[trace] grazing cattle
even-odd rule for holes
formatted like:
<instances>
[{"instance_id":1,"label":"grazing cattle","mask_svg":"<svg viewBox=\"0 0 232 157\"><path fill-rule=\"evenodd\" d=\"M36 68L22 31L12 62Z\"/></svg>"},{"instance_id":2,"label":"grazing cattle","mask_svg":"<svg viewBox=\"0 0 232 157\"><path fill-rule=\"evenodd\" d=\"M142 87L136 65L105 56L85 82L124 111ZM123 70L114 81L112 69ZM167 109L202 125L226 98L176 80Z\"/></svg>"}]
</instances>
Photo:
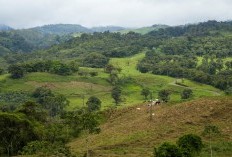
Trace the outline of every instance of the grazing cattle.
<instances>
[{"instance_id":1,"label":"grazing cattle","mask_svg":"<svg viewBox=\"0 0 232 157\"><path fill-rule=\"evenodd\" d=\"M159 100L155 102L155 105L159 105L161 102Z\"/></svg>"},{"instance_id":2,"label":"grazing cattle","mask_svg":"<svg viewBox=\"0 0 232 157\"><path fill-rule=\"evenodd\" d=\"M136 108L136 110L141 110L141 108Z\"/></svg>"}]
</instances>

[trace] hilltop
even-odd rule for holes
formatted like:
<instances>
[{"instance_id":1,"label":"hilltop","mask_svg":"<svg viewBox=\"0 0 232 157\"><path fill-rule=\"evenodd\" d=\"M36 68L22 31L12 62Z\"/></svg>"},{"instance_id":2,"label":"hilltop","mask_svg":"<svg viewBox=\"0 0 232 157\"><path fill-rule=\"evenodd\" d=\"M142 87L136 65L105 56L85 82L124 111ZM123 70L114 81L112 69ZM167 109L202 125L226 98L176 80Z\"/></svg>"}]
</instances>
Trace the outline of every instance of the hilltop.
<instances>
[{"instance_id":1,"label":"hilltop","mask_svg":"<svg viewBox=\"0 0 232 157\"><path fill-rule=\"evenodd\" d=\"M206 125L210 124L218 126L221 132L221 135L213 140L214 154L219 157L232 156L231 144L232 136L231 120L232 108L232 101L231 97L211 97L173 105L169 104L162 104L154 108L153 112L155 114L152 121L149 120L149 116L147 103L121 109L111 112L105 111L109 118L105 123L101 125L102 132L99 134L89 136L90 143L89 148L92 152L92 156L101 156L105 157L109 156L116 157L122 156L129 157L139 157L143 156L150 157L152 156L154 146L157 146L165 141L175 142L177 138L185 134L192 133L201 135ZM74 153L81 155L85 150L85 136L74 140L69 145ZM207 138L203 138L205 146L201 156L208 156L207 144L209 142ZM138 106L142 110L137 110Z\"/></svg>"},{"instance_id":2,"label":"hilltop","mask_svg":"<svg viewBox=\"0 0 232 157\"><path fill-rule=\"evenodd\" d=\"M0 24L0 31L6 31L13 30L13 28L4 24Z\"/></svg>"},{"instance_id":3,"label":"hilltop","mask_svg":"<svg viewBox=\"0 0 232 157\"><path fill-rule=\"evenodd\" d=\"M133 32L141 34L143 34L143 35L153 31L158 31L160 29L164 29L170 26L164 25L152 25L154 26L146 27L136 28L132 29L134 28L128 29L126 29L118 31L119 32L123 34L130 33L128 32Z\"/></svg>"}]
</instances>

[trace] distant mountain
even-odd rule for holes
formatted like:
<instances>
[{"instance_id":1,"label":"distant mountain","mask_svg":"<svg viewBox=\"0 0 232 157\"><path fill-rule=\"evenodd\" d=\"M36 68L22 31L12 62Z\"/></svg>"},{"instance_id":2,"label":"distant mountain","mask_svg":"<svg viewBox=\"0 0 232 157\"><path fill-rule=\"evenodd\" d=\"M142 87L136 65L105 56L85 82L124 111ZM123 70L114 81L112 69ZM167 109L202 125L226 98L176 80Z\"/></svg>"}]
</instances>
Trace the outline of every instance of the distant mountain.
<instances>
[{"instance_id":1,"label":"distant mountain","mask_svg":"<svg viewBox=\"0 0 232 157\"><path fill-rule=\"evenodd\" d=\"M223 32L225 33L228 32L232 32L232 21L219 22L214 20L211 20L211 21L196 23L198 24L191 24L183 25L179 26L169 27L162 29L162 28L158 31L152 31L148 33L149 35L163 37L176 37L189 35L192 36L202 36L217 35L219 32L219 34Z\"/></svg>"},{"instance_id":2,"label":"distant mountain","mask_svg":"<svg viewBox=\"0 0 232 157\"><path fill-rule=\"evenodd\" d=\"M11 31L0 31L0 56L3 55L15 52L29 52L33 50L33 45L32 45L26 41L23 37L16 33Z\"/></svg>"},{"instance_id":3,"label":"distant mountain","mask_svg":"<svg viewBox=\"0 0 232 157\"><path fill-rule=\"evenodd\" d=\"M0 24L0 31L5 31L12 30L14 29L9 26L2 24Z\"/></svg>"},{"instance_id":4,"label":"distant mountain","mask_svg":"<svg viewBox=\"0 0 232 157\"><path fill-rule=\"evenodd\" d=\"M126 28L118 26L106 26L104 27L92 27L91 30L93 32L106 32L104 31L114 32L119 31L127 29Z\"/></svg>"},{"instance_id":5,"label":"distant mountain","mask_svg":"<svg viewBox=\"0 0 232 157\"><path fill-rule=\"evenodd\" d=\"M15 30L11 31L23 37L27 43L33 45L33 50L49 48L50 46L61 43L62 41L66 41L67 38L67 40L72 37L70 35L70 37L58 35L53 33L42 33L42 32L35 29L24 29L20 30Z\"/></svg>"},{"instance_id":6,"label":"distant mountain","mask_svg":"<svg viewBox=\"0 0 232 157\"><path fill-rule=\"evenodd\" d=\"M48 34L65 35L79 32L82 33L89 33L93 32L89 29L83 26L74 24L52 24L50 25L46 25L38 27L30 28L30 30L32 30L40 32L44 34Z\"/></svg>"},{"instance_id":7,"label":"distant mountain","mask_svg":"<svg viewBox=\"0 0 232 157\"><path fill-rule=\"evenodd\" d=\"M162 28L163 29L168 28L166 27L170 27L166 25L152 25L154 26L146 27L138 28L134 28L126 29L119 31L120 33L125 34L129 32L133 32L142 34L146 34L152 31L157 31Z\"/></svg>"},{"instance_id":8,"label":"distant mountain","mask_svg":"<svg viewBox=\"0 0 232 157\"><path fill-rule=\"evenodd\" d=\"M39 27L30 28L30 30L35 30L42 33L46 34L50 34L63 35L75 33L88 33L99 32L103 32L108 31L113 32L118 31L126 29L125 28L117 26L108 26L96 27L88 28L80 25L74 24L50 24L52 25L47 25Z\"/></svg>"}]
</instances>

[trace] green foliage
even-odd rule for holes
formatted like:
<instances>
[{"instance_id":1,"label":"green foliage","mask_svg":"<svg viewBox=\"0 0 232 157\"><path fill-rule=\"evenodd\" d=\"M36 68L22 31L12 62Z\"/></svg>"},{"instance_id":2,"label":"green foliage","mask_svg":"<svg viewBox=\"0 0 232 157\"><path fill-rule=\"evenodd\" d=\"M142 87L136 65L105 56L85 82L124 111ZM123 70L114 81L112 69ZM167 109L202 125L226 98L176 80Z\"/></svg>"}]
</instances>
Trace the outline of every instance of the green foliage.
<instances>
[{"instance_id":1,"label":"green foliage","mask_svg":"<svg viewBox=\"0 0 232 157\"><path fill-rule=\"evenodd\" d=\"M177 142L177 146L169 143L168 142L164 142L162 145L157 148L154 149L154 153L155 157L191 157L199 155L203 147L203 145L200 137L196 135L192 134L188 134L179 138Z\"/></svg>"},{"instance_id":2,"label":"green foliage","mask_svg":"<svg viewBox=\"0 0 232 157\"><path fill-rule=\"evenodd\" d=\"M23 77L26 72L30 73L33 72L47 72L54 73L60 75L70 75L73 73L78 71L79 69L78 65L74 62L70 62L69 64L65 64L59 61L54 61L49 60L45 61L42 61L30 62L22 64L14 64L9 66L8 71L10 74L11 72L11 77L16 79L19 78Z\"/></svg>"},{"instance_id":3,"label":"green foliage","mask_svg":"<svg viewBox=\"0 0 232 157\"><path fill-rule=\"evenodd\" d=\"M164 90L166 89L159 91L158 95L161 100L165 102L168 102L170 98L170 94L171 94L169 90Z\"/></svg>"},{"instance_id":4,"label":"green foliage","mask_svg":"<svg viewBox=\"0 0 232 157\"><path fill-rule=\"evenodd\" d=\"M141 95L143 95L145 100L147 100L147 98L150 94L151 93L149 89L147 88L143 88L141 92Z\"/></svg>"},{"instance_id":5,"label":"green foliage","mask_svg":"<svg viewBox=\"0 0 232 157\"><path fill-rule=\"evenodd\" d=\"M212 136L220 134L219 128L216 126L212 125L208 125L207 126L206 125L202 134L204 135L202 136L210 136L211 139L211 135Z\"/></svg>"},{"instance_id":6,"label":"green foliage","mask_svg":"<svg viewBox=\"0 0 232 157\"><path fill-rule=\"evenodd\" d=\"M98 75L98 72L94 71L88 73L91 75L89 76L94 77Z\"/></svg>"},{"instance_id":7,"label":"green foliage","mask_svg":"<svg viewBox=\"0 0 232 157\"><path fill-rule=\"evenodd\" d=\"M68 75L72 74L72 72L71 68L67 65L63 63L58 62L54 62L52 66L50 71L53 73L60 75ZM73 70L73 67L72 68ZM76 72L76 69L75 70Z\"/></svg>"},{"instance_id":8,"label":"green foliage","mask_svg":"<svg viewBox=\"0 0 232 157\"><path fill-rule=\"evenodd\" d=\"M42 133L44 133L41 135L43 135L41 139L41 140L45 140L51 142L51 143L60 142L65 143L69 141L72 136L70 134L69 128L70 129L66 123L66 125L62 123L63 122L56 119L57 118L53 118L51 122L50 120L50 123L46 123L44 124L44 128L45 128Z\"/></svg>"},{"instance_id":9,"label":"green foliage","mask_svg":"<svg viewBox=\"0 0 232 157\"><path fill-rule=\"evenodd\" d=\"M44 103L43 98L47 97L54 96L52 93L52 92L49 88L45 87L39 87L37 88L36 88L34 92L32 94L33 97L37 98L39 103L43 103L43 101Z\"/></svg>"},{"instance_id":10,"label":"green foliage","mask_svg":"<svg viewBox=\"0 0 232 157\"><path fill-rule=\"evenodd\" d=\"M177 142L178 147L180 148L183 154L183 156L190 157L197 155L200 153L203 147L202 141L200 137L196 135L192 134L189 134L185 135L179 138Z\"/></svg>"},{"instance_id":11,"label":"green foliage","mask_svg":"<svg viewBox=\"0 0 232 157\"><path fill-rule=\"evenodd\" d=\"M69 105L69 101L67 99L64 95L54 95L51 91L51 90L45 87L37 87L33 93L33 97L37 99L37 102L41 104L43 108L48 110L51 117L53 117L63 112L64 108Z\"/></svg>"},{"instance_id":12,"label":"green foliage","mask_svg":"<svg viewBox=\"0 0 232 157\"><path fill-rule=\"evenodd\" d=\"M11 78L15 79L22 78L23 77L25 72L24 68L19 65L10 65L8 69L8 72L11 73Z\"/></svg>"},{"instance_id":13,"label":"green foliage","mask_svg":"<svg viewBox=\"0 0 232 157\"><path fill-rule=\"evenodd\" d=\"M5 51L2 52L1 50L0 55L4 55L8 52L12 52L10 53L17 52L30 52L33 48L33 46L27 42L26 41L22 36L17 33L13 32L4 31L0 31L0 46L1 48L2 46Z\"/></svg>"},{"instance_id":14,"label":"green foliage","mask_svg":"<svg viewBox=\"0 0 232 157\"><path fill-rule=\"evenodd\" d=\"M182 157L182 154L179 148L175 145L165 142L162 145L157 148L154 149L154 153L155 157Z\"/></svg>"},{"instance_id":15,"label":"green foliage","mask_svg":"<svg viewBox=\"0 0 232 157\"><path fill-rule=\"evenodd\" d=\"M88 111L90 111L91 112L100 110L101 106L101 100L98 98L94 96L91 96L86 103L87 105Z\"/></svg>"},{"instance_id":16,"label":"green foliage","mask_svg":"<svg viewBox=\"0 0 232 157\"><path fill-rule=\"evenodd\" d=\"M146 56L145 58L141 60L137 66L139 71L142 72L150 72L150 70L153 74L162 75L167 75L172 77L183 78L187 78L194 81L198 82L212 85L217 88L225 90L226 88L232 84L231 74L231 70L223 69L222 65L223 63L221 59L217 59L216 62L214 58L212 58L209 60L207 56L204 56L201 64L197 67L196 68L197 62L197 57L193 55L188 56L184 55L166 55L162 53L160 53L158 49L151 51L147 51Z\"/></svg>"},{"instance_id":17,"label":"green foliage","mask_svg":"<svg viewBox=\"0 0 232 157\"><path fill-rule=\"evenodd\" d=\"M25 116L21 114L11 113L0 113L0 129L1 127L0 136L0 145L3 149L4 147L4 152L9 155L15 155L18 151L22 149L22 147L26 145L26 143L37 139L38 138L34 130L32 122L25 118Z\"/></svg>"},{"instance_id":18,"label":"green foliage","mask_svg":"<svg viewBox=\"0 0 232 157\"><path fill-rule=\"evenodd\" d=\"M190 89L184 89L181 94L181 99L187 99L191 97L193 93L194 92Z\"/></svg>"},{"instance_id":19,"label":"green foliage","mask_svg":"<svg viewBox=\"0 0 232 157\"><path fill-rule=\"evenodd\" d=\"M83 65L87 67L98 68L102 68L106 66L104 65L107 65L109 61L109 60L110 59L105 56L101 54L97 53L91 53L89 54L85 57L83 59Z\"/></svg>"},{"instance_id":20,"label":"green foliage","mask_svg":"<svg viewBox=\"0 0 232 157\"><path fill-rule=\"evenodd\" d=\"M32 101L28 101L26 102L22 105L19 108L17 112L25 114L29 119L45 122L47 117L47 114L46 113L39 105Z\"/></svg>"},{"instance_id":21,"label":"green foliage","mask_svg":"<svg viewBox=\"0 0 232 157\"><path fill-rule=\"evenodd\" d=\"M30 94L29 92L19 91L10 91L8 92L0 93L0 102L5 103L3 104L23 103L29 100L30 98Z\"/></svg>"},{"instance_id":22,"label":"green foliage","mask_svg":"<svg viewBox=\"0 0 232 157\"><path fill-rule=\"evenodd\" d=\"M225 94L228 95L232 95L232 87L228 87L225 91Z\"/></svg>"},{"instance_id":23,"label":"green foliage","mask_svg":"<svg viewBox=\"0 0 232 157\"><path fill-rule=\"evenodd\" d=\"M121 102L121 98L122 90L119 86L115 86L112 90L111 95L114 100L116 105L117 105Z\"/></svg>"},{"instance_id":24,"label":"green foliage","mask_svg":"<svg viewBox=\"0 0 232 157\"><path fill-rule=\"evenodd\" d=\"M1 76L4 72L4 69L0 68L0 74Z\"/></svg>"},{"instance_id":25,"label":"green foliage","mask_svg":"<svg viewBox=\"0 0 232 157\"><path fill-rule=\"evenodd\" d=\"M227 61L225 64L225 65L228 70L231 69L232 69L232 61Z\"/></svg>"},{"instance_id":26,"label":"green foliage","mask_svg":"<svg viewBox=\"0 0 232 157\"><path fill-rule=\"evenodd\" d=\"M96 113L90 112L84 112L81 116L81 123L82 129L83 131L87 131L89 134L98 133L100 132L99 124L100 125L98 118L98 115Z\"/></svg>"},{"instance_id":27,"label":"green foliage","mask_svg":"<svg viewBox=\"0 0 232 157\"><path fill-rule=\"evenodd\" d=\"M71 156L71 153L68 147L63 143L59 142L51 143L47 141L31 141L33 142L29 142L25 147L24 145L22 153L24 155L31 155L48 156L65 156L67 157Z\"/></svg>"},{"instance_id":28,"label":"green foliage","mask_svg":"<svg viewBox=\"0 0 232 157\"><path fill-rule=\"evenodd\" d=\"M114 70L110 72L112 73L109 74L109 79L108 79L111 84L113 85L117 85L119 81L119 77L118 73L119 75L118 71Z\"/></svg>"}]
</instances>

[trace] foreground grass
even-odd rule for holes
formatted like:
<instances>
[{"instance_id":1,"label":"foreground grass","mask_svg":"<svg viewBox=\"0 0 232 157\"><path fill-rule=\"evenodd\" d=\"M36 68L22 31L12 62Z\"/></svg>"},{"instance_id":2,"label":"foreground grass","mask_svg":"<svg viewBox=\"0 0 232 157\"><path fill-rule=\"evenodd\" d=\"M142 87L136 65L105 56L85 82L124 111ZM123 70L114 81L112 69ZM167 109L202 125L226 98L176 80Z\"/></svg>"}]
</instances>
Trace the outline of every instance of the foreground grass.
<instances>
[{"instance_id":1,"label":"foreground grass","mask_svg":"<svg viewBox=\"0 0 232 157\"><path fill-rule=\"evenodd\" d=\"M125 108L117 110L108 114L108 121L100 126L102 130L100 134L88 136L90 141L89 146L92 156L100 156L105 157L109 156L116 157L122 156L131 157L152 157L153 149L165 141L173 143L181 136L185 134L193 133L203 137L204 147L201 157L210 156L209 147L209 139L201 136L205 126L209 124L217 126L222 134L213 138L213 144L214 156L220 157L231 156L232 154L231 144L232 134L232 116L231 118L232 110L231 106L232 102L232 97L217 97L213 98L208 98L174 105L164 104L155 107L153 111L155 114L152 120L149 120L149 115L147 105L143 104L132 107ZM74 153L78 156L82 156L85 151L86 151L85 136L72 141L69 145ZM140 106L141 110L135 108Z\"/></svg>"}]
</instances>

